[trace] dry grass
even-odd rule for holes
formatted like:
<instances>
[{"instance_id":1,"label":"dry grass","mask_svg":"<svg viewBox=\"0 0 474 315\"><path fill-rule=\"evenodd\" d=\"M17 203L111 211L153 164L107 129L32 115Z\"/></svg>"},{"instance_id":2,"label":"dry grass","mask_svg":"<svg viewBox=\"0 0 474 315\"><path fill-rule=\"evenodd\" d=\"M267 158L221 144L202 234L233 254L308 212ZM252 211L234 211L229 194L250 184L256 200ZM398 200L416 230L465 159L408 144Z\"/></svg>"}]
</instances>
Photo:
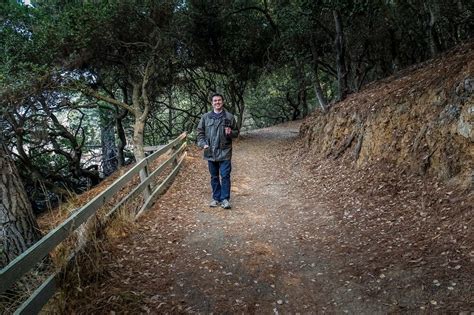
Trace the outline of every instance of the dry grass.
<instances>
[{"instance_id":1,"label":"dry grass","mask_svg":"<svg viewBox=\"0 0 474 315\"><path fill-rule=\"evenodd\" d=\"M108 240L127 235L130 231L136 228L135 215L143 203L143 196L140 194L126 202L116 213L111 221L106 215L113 207L139 184L140 180L137 174L102 207L89 219L77 229L51 252L46 263L42 264L27 274L15 284L13 288L0 297L0 309L2 314L9 314L14 312L34 291L50 275L56 270L65 270L61 275L61 286L55 295L42 310L47 313L63 313L66 307L68 299L78 294L88 283L98 281L107 275L104 271L103 259L104 245ZM106 189L134 165L130 165L117 171L94 188L80 195L70 193L68 200L57 207L41 215L38 219L41 232L45 235L63 222L72 214ZM163 173L154 179L151 187L156 187L166 176L171 171L169 166ZM153 161L150 167L150 173L170 156L164 155Z\"/></svg>"},{"instance_id":2,"label":"dry grass","mask_svg":"<svg viewBox=\"0 0 474 315\"><path fill-rule=\"evenodd\" d=\"M21 305L22 301L26 300L36 289L41 283L45 281L48 276L53 270L50 264L45 262L46 263L41 263L33 270L25 275L19 280L15 284L12 288L3 293L0 297L0 314L13 314L16 309Z\"/></svg>"}]
</instances>

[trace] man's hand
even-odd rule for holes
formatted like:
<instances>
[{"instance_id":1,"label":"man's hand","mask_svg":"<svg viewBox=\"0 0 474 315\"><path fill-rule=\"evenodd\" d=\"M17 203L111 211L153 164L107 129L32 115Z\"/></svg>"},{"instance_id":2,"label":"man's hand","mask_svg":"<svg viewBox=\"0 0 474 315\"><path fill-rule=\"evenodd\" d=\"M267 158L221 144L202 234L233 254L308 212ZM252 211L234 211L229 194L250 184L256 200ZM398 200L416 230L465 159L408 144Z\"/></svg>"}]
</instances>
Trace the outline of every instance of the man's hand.
<instances>
[{"instance_id":1,"label":"man's hand","mask_svg":"<svg viewBox=\"0 0 474 315\"><path fill-rule=\"evenodd\" d=\"M207 145L204 145L203 149L205 149L209 148L209 145L205 144Z\"/></svg>"},{"instance_id":2,"label":"man's hand","mask_svg":"<svg viewBox=\"0 0 474 315\"><path fill-rule=\"evenodd\" d=\"M232 129L229 127L225 127L224 131L225 129L225 135L227 136L231 135Z\"/></svg>"}]
</instances>

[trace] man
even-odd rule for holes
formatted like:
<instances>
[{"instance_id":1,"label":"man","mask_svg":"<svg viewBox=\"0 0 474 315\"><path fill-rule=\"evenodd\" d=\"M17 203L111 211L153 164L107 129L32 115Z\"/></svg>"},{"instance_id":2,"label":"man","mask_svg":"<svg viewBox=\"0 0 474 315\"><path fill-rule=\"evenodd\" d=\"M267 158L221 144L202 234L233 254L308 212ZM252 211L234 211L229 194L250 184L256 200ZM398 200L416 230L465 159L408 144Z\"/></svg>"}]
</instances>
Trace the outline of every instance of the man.
<instances>
[{"instance_id":1,"label":"man","mask_svg":"<svg viewBox=\"0 0 474 315\"><path fill-rule=\"evenodd\" d=\"M197 142L198 146L204 149L203 158L208 161L209 172L211 176L212 198L209 207L217 207L220 203L222 208L227 209L231 209L230 198L230 193L231 183L230 179L232 150L232 138L236 138L239 132L235 118L232 114L224 110L224 104L223 95L216 93L211 96L211 100L213 111L206 113L202 116L197 128Z\"/></svg>"}]
</instances>

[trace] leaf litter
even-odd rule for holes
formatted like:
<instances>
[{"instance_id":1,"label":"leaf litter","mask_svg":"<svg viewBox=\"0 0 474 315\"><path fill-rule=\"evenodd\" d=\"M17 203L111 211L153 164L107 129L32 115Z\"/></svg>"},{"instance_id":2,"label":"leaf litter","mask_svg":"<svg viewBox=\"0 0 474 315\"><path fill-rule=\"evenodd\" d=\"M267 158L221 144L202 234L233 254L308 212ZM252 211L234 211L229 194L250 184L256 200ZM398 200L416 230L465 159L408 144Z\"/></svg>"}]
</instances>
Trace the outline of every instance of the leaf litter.
<instances>
[{"instance_id":1,"label":"leaf litter","mask_svg":"<svg viewBox=\"0 0 474 315\"><path fill-rule=\"evenodd\" d=\"M472 225L472 196L433 179L405 173L381 162L358 169L346 159L313 161L303 150L296 133L300 123L289 123L244 134L235 145L232 176L232 210L208 208L210 190L206 165L196 148L190 147L184 166L172 186L157 202L152 210L139 219L136 230L109 239L103 257L107 272L100 283L88 283L69 304L69 311L84 313L232 313L330 313L339 312L360 313L415 312L421 310L443 312L473 310L474 256Z\"/></svg>"}]
</instances>

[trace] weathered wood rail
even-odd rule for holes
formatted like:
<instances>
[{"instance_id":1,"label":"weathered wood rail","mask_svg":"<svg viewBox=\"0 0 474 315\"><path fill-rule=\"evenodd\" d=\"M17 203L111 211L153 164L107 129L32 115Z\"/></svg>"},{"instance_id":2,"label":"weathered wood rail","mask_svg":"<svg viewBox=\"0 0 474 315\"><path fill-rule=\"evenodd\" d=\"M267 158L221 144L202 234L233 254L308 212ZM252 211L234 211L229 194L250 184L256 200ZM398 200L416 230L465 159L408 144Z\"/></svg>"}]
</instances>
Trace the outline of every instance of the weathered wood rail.
<instances>
[{"instance_id":1,"label":"weathered wood rail","mask_svg":"<svg viewBox=\"0 0 474 315\"><path fill-rule=\"evenodd\" d=\"M146 178L142 178L140 183L127 195L120 200L105 216L106 222L115 215L120 207L144 191L152 192L145 195L143 204L136 214L136 218L147 209L151 207L157 196L162 193L175 177L186 155L184 151L186 144L186 133L183 133L168 144L160 147L155 147L156 151L141 161L114 182L104 191L95 197L85 205L74 212L63 222L0 271L0 295L7 290L24 275L39 263L62 242L90 218L136 175L141 172L146 174ZM54 294L61 270L59 270L48 277L16 311L15 314L27 314L38 313ZM155 177L163 172L163 170L172 163L172 170L164 180L157 187L152 187L152 182ZM152 162L169 151L171 156L153 171L148 173ZM68 257L68 261L73 259L78 250L76 250Z\"/></svg>"}]
</instances>

